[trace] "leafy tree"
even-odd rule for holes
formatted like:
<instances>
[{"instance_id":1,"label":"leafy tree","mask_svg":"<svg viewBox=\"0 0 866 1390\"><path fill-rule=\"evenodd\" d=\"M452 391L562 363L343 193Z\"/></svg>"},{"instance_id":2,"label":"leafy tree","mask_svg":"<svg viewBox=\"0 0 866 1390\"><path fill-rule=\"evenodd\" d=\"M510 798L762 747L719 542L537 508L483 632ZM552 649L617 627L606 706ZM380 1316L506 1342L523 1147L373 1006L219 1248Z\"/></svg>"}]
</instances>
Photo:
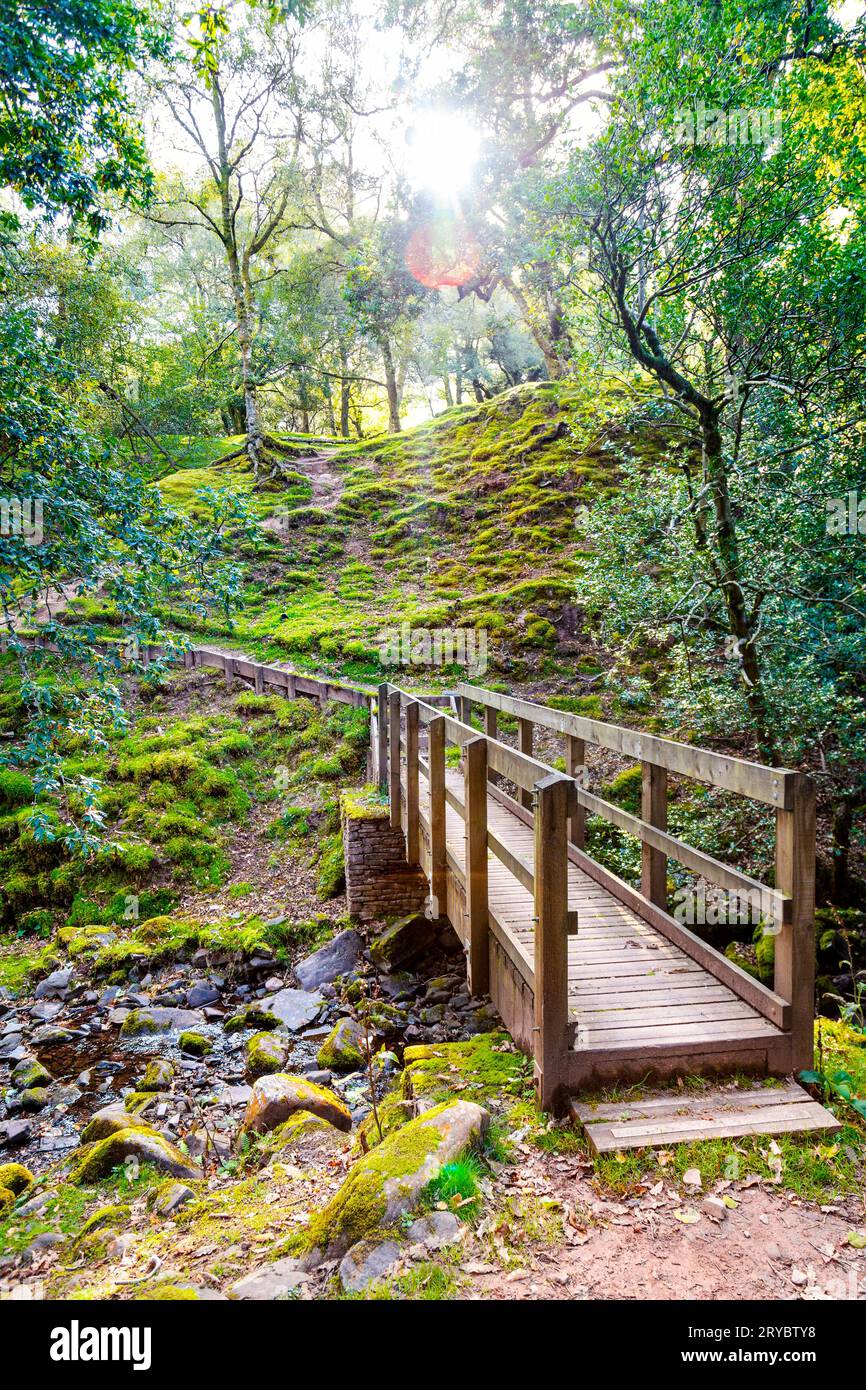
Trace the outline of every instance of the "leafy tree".
<instances>
[{"instance_id":1,"label":"leafy tree","mask_svg":"<svg viewBox=\"0 0 866 1390\"><path fill-rule=\"evenodd\" d=\"M105 200L116 196L130 203L146 201L152 191L152 176L128 87L129 74L146 60L167 54L169 42L154 10L128 0L7 0L0 11L0 183L16 190L27 208L37 208L52 216L62 212L95 235L106 225Z\"/></svg>"}]
</instances>

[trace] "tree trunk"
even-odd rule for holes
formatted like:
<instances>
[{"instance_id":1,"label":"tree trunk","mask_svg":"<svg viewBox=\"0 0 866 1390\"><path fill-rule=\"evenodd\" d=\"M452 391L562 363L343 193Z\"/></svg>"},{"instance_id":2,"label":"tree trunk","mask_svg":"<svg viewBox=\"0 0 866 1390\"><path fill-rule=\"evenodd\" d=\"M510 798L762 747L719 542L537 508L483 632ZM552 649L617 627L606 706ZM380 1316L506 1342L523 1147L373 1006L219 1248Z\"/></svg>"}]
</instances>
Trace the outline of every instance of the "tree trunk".
<instances>
[{"instance_id":1,"label":"tree trunk","mask_svg":"<svg viewBox=\"0 0 866 1390\"><path fill-rule=\"evenodd\" d=\"M761 678L761 671L755 646L755 624L748 614L741 579L741 567L737 534L730 499L718 408L705 404L700 411L704 473L709 489L715 515L717 544L720 567L720 581L731 635L733 639L731 656L739 661L746 690L746 697L760 750L772 762L776 756L769 728Z\"/></svg>"},{"instance_id":2,"label":"tree trunk","mask_svg":"<svg viewBox=\"0 0 866 1390\"><path fill-rule=\"evenodd\" d=\"M389 429L393 434L401 431L399 400L399 390L390 341L387 337L383 337L380 342L380 346L385 374L387 395L389 411Z\"/></svg>"},{"instance_id":3,"label":"tree trunk","mask_svg":"<svg viewBox=\"0 0 866 1390\"><path fill-rule=\"evenodd\" d=\"M451 408L454 403L451 387L450 378L449 374L446 372L443 379L444 392L447 408Z\"/></svg>"},{"instance_id":4,"label":"tree trunk","mask_svg":"<svg viewBox=\"0 0 866 1390\"><path fill-rule=\"evenodd\" d=\"M348 353L342 341L339 347L340 375L340 433L344 438L348 438L350 433L350 389Z\"/></svg>"}]
</instances>

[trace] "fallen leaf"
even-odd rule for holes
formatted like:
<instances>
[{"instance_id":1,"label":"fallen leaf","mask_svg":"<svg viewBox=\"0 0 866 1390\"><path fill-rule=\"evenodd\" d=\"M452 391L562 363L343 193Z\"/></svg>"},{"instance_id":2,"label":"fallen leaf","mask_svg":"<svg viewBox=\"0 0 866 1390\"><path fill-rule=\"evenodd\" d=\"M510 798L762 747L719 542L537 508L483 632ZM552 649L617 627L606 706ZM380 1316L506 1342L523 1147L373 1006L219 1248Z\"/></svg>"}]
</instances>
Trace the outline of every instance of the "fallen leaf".
<instances>
[{"instance_id":1,"label":"fallen leaf","mask_svg":"<svg viewBox=\"0 0 866 1390\"><path fill-rule=\"evenodd\" d=\"M866 1233L863 1232L849 1231L846 1238L848 1245L856 1249L866 1249Z\"/></svg>"},{"instance_id":2,"label":"fallen leaf","mask_svg":"<svg viewBox=\"0 0 866 1390\"><path fill-rule=\"evenodd\" d=\"M700 1214L692 1208L681 1208L673 1213L675 1218L684 1224L694 1224L700 1221Z\"/></svg>"}]
</instances>

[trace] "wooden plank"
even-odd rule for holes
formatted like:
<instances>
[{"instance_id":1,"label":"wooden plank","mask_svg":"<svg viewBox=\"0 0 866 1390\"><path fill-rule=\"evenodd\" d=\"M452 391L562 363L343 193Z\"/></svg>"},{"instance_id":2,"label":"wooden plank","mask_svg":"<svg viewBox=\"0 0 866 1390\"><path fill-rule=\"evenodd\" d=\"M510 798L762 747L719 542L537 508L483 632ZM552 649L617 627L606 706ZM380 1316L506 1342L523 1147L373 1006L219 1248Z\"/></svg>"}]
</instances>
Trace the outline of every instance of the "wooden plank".
<instances>
[{"instance_id":1,"label":"wooden plank","mask_svg":"<svg viewBox=\"0 0 866 1390\"><path fill-rule=\"evenodd\" d=\"M628 1027L607 1026L603 1027L587 1024L579 1017L578 1024L587 1030L587 1038L580 1046L588 1049L619 1046L636 1047L645 1042L649 1044L682 1043L701 1045L707 1042L730 1041L743 1037L767 1039L777 1037L777 1030L765 1020L750 1018L739 1020L728 1020L718 1023L706 1022L663 1025L657 1024Z\"/></svg>"},{"instance_id":2,"label":"wooden plank","mask_svg":"<svg viewBox=\"0 0 866 1390\"><path fill-rule=\"evenodd\" d=\"M818 1132L836 1132L842 1127L833 1115L814 1101L801 1106L791 1105L768 1110L762 1115L750 1110L739 1115L734 1112L715 1120L702 1117L690 1122L685 1117L678 1125L674 1120L660 1121L654 1125L632 1126L591 1125L585 1130L591 1147L598 1154L636 1148L663 1147L676 1143L754 1135L796 1134Z\"/></svg>"},{"instance_id":3,"label":"wooden plank","mask_svg":"<svg viewBox=\"0 0 866 1390\"><path fill-rule=\"evenodd\" d=\"M665 769L645 761L641 764L642 776L641 818L644 822L663 831L667 830L667 773ZM667 906L667 858L663 852L642 839L641 850L641 890L644 897L664 910Z\"/></svg>"},{"instance_id":4,"label":"wooden plank","mask_svg":"<svg viewBox=\"0 0 866 1390\"><path fill-rule=\"evenodd\" d=\"M583 1103L573 1098L570 1107L572 1113L584 1126L600 1122L620 1123L634 1119L676 1117L706 1114L711 1115L729 1109L741 1112L757 1107L761 1109L808 1101L812 1099L798 1082L789 1080L777 1086L733 1087L725 1088L713 1087L707 1093L687 1094L680 1090L676 1092L606 1103Z\"/></svg>"},{"instance_id":5,"label":"wooden plank","mask_svg":"<svg viewBox=\"0 0 866 1390\"><path fill-rule=\"evenodd\" d=\"M793 1070L809 1070L813 1064L813 1028L815 972L814 915L815 891L815 839L816 829L815 786L810 776L800 774L795 785L792 809L778 811L776 819L776 881L780 890L790 895L793 905L790 922L783 926L775 938L775 991L791 1003L792 1065Z\"/></svg>"},{"instance_id":6,"label":"wooden plank","mask_svg":"<svg viewBox=\"0 0 866 1390\"><path fill-rule=\"evenodd\" d=\"M608 748L640 762L649 762L673 772L758 800L778 808L790 808L794 788L791 780L799 775L787 770L773 768L577 715L461 682L457 689L477 702L564 734L571 734L597 746Z\"/></svg>"},{"instance_id":7,"label":"wooden plank","mask_svg":"<svg viewBox=\"0 0 866 1390\"><path fill-rule=\"evenodd\" d=\"M568 984L567 823L569 782L560 776L554 775L540 782L536 790L535 823L535 926L534 949L535 997L535 1078L539 1104L545 1109L553 1109L560 1103L567 1041L568 1006L567 999Z\"/></svg>"},{"instance_id":8,"label":"wooden plank","mask_svg":"<svg viewBox=\"0 0 866 1390\"><path fill-rule=\"evenodd\" d=\"M788 895L730 867L659 828L611 803L580 788L575 788L575 796L580 805L641 841L642 851L649 847L676 860L716 885L743 897L747 905L761 915L770 917L779 922L789 920L791 912L791 901ZM660 896L658 905L663 905Z\"/></svg>"},{"instance_id":9,"label":"wooden plank","mask_svg":"<svg viewBox=\"0 0 866 1390\"><path fill-rule=\"evenodd\" d=\"M476 737L464 745L465 808L466 930L469 943L468 964L468 982L471 995L485 994L489 987L487 803L487 745L484 737Z\"/></svg>"},{"instance_id":10,"label":"wooden plank","mask_svg":"<svg viewBox=\"0 0 866 1390\"><path fill-rule=\"evenodd\" d=\"M407 861L409 865L417 865L419 861L419 735L418 703L413 701L406 705L405 713L406 727L406 789Z\"/></svg>"},{"instance_id":11,"label":"wooden plank","mask_svg":"<svg viewBox=\"0 0 866 1390\"><path fill-rule=\"evenodd\" d=\"M638 1008L624 1009L614 1005L601 1008L593 1008L586 1003L575 1005L569 999L570 1007L574 1007L582 1024L591 1031L610 1028L618 1031L657 1025L662 1029L668 1025L739 1020L754 1022L755 1015L742 1001L732 1000L700 1004L693 1002L681 1003L677 1001Z\"/></svg>"},{"instance_id":12,"label":"wooden plank","mask_svg":"<svg viewBox=\"0 0 866 1390\"><path fill-rule=\"evenodd\" d=\"M488 829L487 836L487 846L505 867L529 893L534 892L534 876L531 868L522 861L517 855L513 854L506 843Z\"/></svg>"}]
</instances>

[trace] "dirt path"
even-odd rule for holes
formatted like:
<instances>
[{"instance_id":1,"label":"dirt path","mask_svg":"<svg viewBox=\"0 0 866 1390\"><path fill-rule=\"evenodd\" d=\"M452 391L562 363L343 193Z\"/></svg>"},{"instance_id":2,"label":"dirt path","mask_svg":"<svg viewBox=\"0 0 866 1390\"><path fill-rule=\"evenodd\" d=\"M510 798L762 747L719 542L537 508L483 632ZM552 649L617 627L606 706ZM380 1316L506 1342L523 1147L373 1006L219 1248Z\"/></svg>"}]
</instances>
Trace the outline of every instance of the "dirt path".
<instances>
[{"instance_id":1,"label":"dirt path","mask_svg":"<svg viewBox=\"0 0 866 1390\"><path fill-rule=\"evenodd\" d=\"M719 1220L708 1215L701 1189L687 1197L663 1176L624 1198L604 1192L592 1179L592 1165L580 1156L558 1157L523 1146L517 1166L502 1171L500 1182L504 1196L496 1204L501 1213L509 1208L516 1216L490 1216L464 1250L460 1266L471 1282L466 1296L478 1299L558 1299L712 1300L866 1299L866 1252L850 1247L847 1233L864 1225L863 1202L851 1199L824 1208L756 1179L723 1185L725 1196L734 1203ZM563 1215L566 1238L548 1242L530 1237L534 1220L518 1215L540 1206ZM505 1273L495 1255L506 1246L514 1267Z\"/></svg>"}]
</instances>

